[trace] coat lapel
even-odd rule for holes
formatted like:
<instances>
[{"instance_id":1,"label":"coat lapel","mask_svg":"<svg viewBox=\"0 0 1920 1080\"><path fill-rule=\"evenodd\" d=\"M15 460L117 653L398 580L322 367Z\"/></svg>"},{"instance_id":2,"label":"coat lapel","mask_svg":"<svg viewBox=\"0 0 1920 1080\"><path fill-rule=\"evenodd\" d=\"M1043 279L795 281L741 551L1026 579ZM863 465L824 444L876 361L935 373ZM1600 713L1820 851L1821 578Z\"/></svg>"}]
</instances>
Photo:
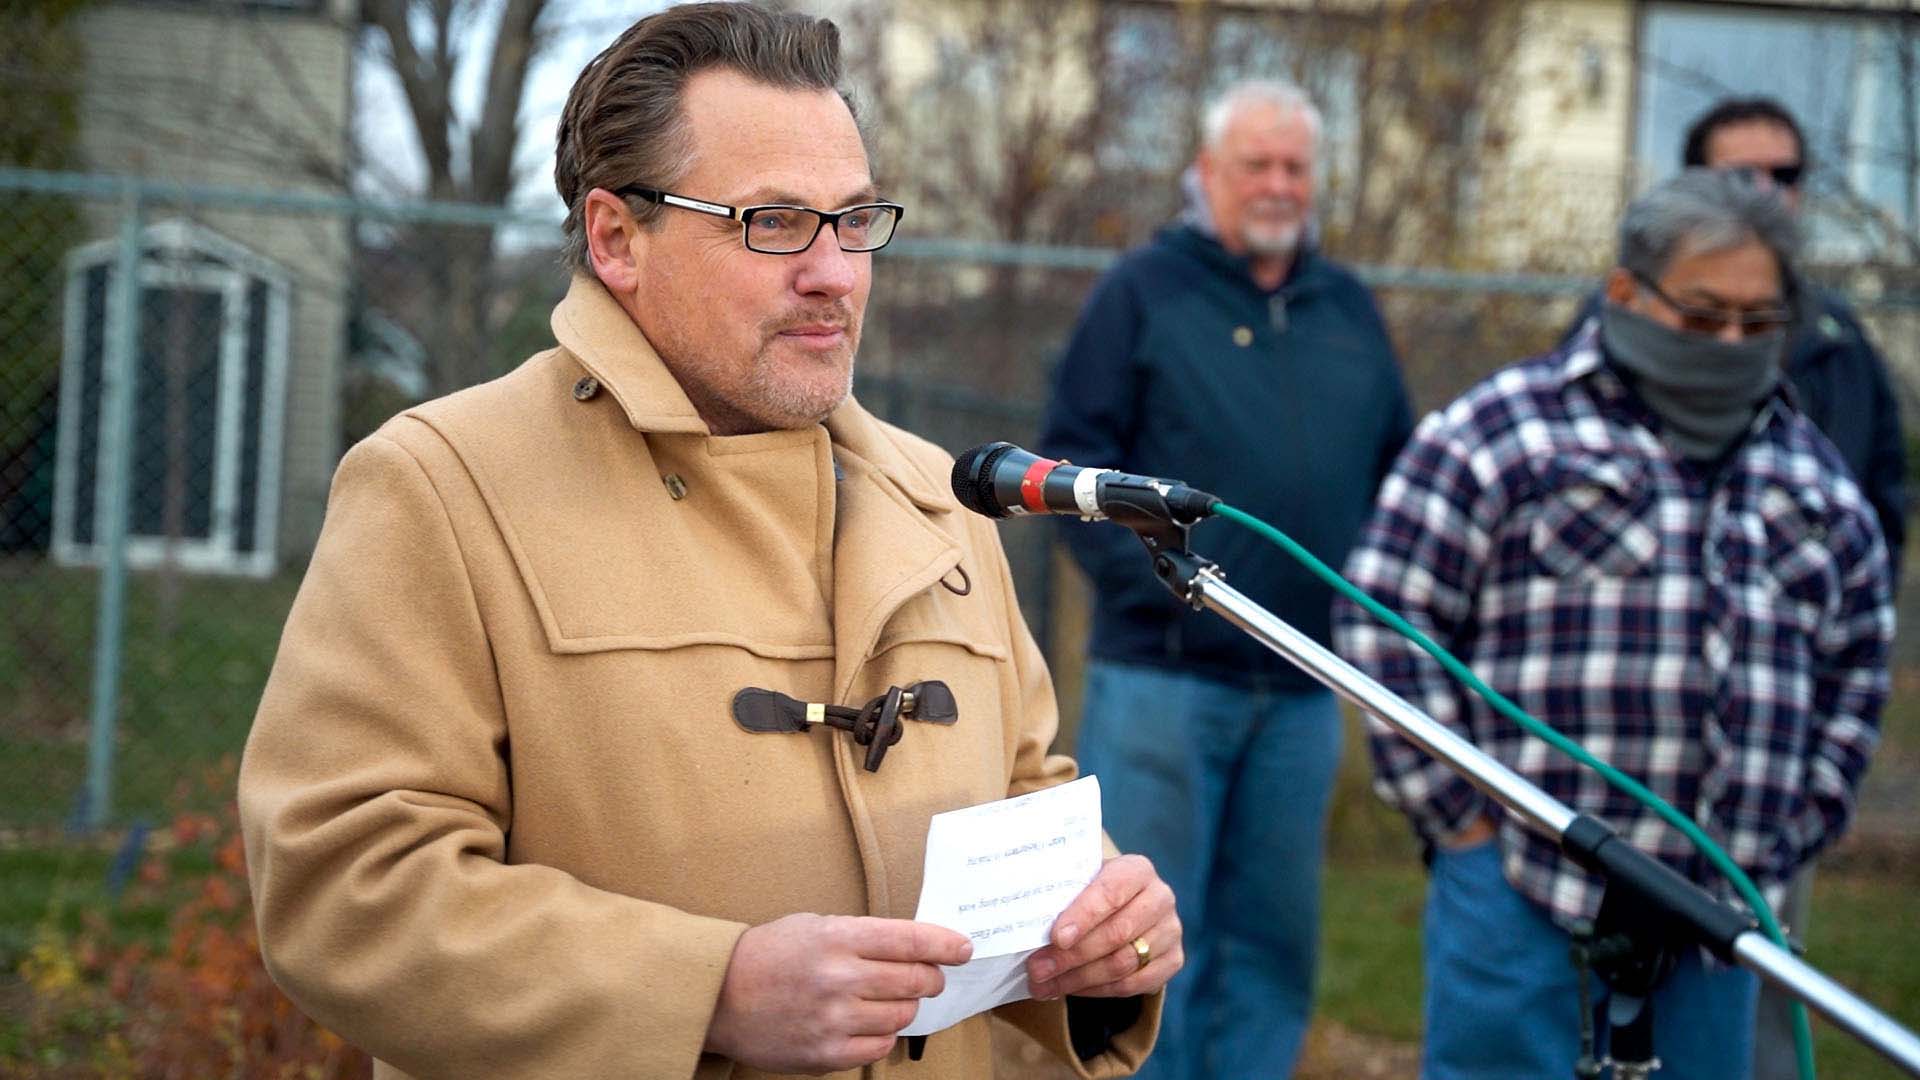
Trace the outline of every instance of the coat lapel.
<instances>
[{"instance_id":1,"label":"coat lapel","mask_svg":"<svg viewBox=\"0 0 1920 1080\"><path fill-rule=\"evenodd\" d=\"M953 511L957 505L902 453L882 426L851 399L826 421L845 475L840 484L834 547L833 596L836 698L846 701L883 628L904 603L929 588L960 563L960 547L929 515Z\"/></svg>"}]
</instances>

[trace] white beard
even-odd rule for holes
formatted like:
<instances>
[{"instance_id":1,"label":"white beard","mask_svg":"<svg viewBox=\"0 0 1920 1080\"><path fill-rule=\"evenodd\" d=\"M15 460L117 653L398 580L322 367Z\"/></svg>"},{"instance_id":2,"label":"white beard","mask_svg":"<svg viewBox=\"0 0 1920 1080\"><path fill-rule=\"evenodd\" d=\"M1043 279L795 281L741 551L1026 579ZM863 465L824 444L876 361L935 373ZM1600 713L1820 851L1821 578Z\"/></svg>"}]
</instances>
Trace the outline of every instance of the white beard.
<instances>
[{"instance_id":1,"label":"white beard","mask_svg":"<svg viewBox=\"0 0 1920 1080\"><path fill-rule=\"evenodd\" d=\"M1245 224L1242 228L1242 238L1247 250L1256 255L1266 257L1290 257L1297 251L1304 229L1303 223L1297 221L1286 225L1274 226Z\"/></svg>"}]
</instances>

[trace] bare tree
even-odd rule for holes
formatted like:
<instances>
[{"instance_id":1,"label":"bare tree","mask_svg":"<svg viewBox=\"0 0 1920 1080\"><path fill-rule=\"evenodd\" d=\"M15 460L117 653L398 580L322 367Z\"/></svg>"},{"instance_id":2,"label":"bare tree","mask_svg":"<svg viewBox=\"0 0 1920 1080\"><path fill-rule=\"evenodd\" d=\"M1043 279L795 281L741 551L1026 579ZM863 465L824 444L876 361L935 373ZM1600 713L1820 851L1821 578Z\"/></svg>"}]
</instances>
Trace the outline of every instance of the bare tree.
<instances>
[{"instance_id":1,"label":"bare tree","mask_svg":"<svg viewBox=\"0 0 1920 1080\"><path fill-rule=\"evenodd\" d=\"M529 69L546 40L540 25L548 0L366 0L362 13L403 90L427 170L427 195L432 199L486 205L505 205L515 182L514 157L520 134L519 114ZM430 378L434 391L447 392L491 376L488 354L494 287L494 231L484 226L441 226L417 231L413 249L428 284ZM475 116L462 116L454 92L455 76L466 63L484 63L484 91ZM491 49L484 57L467 55L461 43L475 38L479 21L494 17Z\"/></svg>"},{"instance_id":2,"label":"bare tree","mask_svg":"<svg viewBox=\"0 0 1920 1080\"><path fill-rule=\"evenodd\" d=\"M1349 261L1463 268L1483 257L1475 231L1481 178L1506 157L1522 5L1516 0L1307 0L1289 5L1111 0L1039 4L999 0L854 4L845 18L853 67L868 94L884 181L908 204L920 235L1044 244L1125 246L1173 219L1183 205L1179 177L1199 146L1201 108L1207 97L1240 76L1286 77L1319 101L1327 120L1320 216L1328 248ZM984 286L961 288L914 267L915 370L1032 400L1089 283L1088 276L998 263L967 268ZM1402 299L1388 311L1404 337L1427 334L1430 324L1472 340L1449 353L1491 358L1537 344L1517 341L1512 324L1524 313L1538 321L1538 304L1511 304L1512 318L1491 304L1461 304L1430 296ZM941 341L965 337L968 355L938 356Z\"/></svg>"}]
</instances>

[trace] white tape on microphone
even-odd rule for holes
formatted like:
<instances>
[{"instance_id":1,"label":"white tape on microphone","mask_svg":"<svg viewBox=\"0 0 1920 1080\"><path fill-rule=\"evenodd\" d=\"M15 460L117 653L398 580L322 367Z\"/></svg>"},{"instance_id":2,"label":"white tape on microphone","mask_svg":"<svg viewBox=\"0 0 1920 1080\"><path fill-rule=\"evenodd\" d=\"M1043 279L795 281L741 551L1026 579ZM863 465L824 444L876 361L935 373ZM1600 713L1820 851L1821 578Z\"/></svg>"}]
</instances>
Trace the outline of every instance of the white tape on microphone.
<instances>
[{"instance_id":1,"label":"white tape on microphone","mask_svg":"<svg viewBox=\"0 0 1920 1080\"><path fill-rule=\"evenodd\" d=\"M1074 476L1073 491L1076 505L1085 520L1102 520L1106 515L1100 509L1097 498L1097 484L1100 477L1113 471L1104 469L1083 468Z\"/></svg>"}]
</instances>

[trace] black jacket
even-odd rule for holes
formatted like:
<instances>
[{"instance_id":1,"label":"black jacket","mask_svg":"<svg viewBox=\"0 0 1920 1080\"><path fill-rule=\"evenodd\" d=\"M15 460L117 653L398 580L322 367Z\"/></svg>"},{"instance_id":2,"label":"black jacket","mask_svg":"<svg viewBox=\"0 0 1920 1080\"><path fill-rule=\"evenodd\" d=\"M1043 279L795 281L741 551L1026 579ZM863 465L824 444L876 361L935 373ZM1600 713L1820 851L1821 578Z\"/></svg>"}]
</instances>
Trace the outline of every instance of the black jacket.
<instances>
[{"instance_id":1,"label":"black jacket","mask_svg":"<svg viewBox=\"0 0 1920 1080\"><path fill-rule=\"evenodd\" d=\"M1124 257L1094 288L1059 366L1039 446L1045 456L1188 482L1283 530L1335 568L1343 563L1370 511L1376 489L1411 431L1411 411L1390 340L1369 292L1351 273L1305 249L1278 290L1263 291L1252 281L1248 263L1191 226L1175 225ZM1098 659L1172 666L1242 685L1305 688L1312 681L1219 617L1181 606L1155 577L1143 545L1122 527L1067 520L1062 523L1072 553L1092 578L1097 600L1089 651ZM1195 527L1193 548L1221 564L1233 586L1322 642L1328 641L1331 591L1280 550L1234 523L1216 520Z\"/></svg>"},{"instance_id":2,"label":"black jacket","mask_svg":"<svg viewBox=\"0 0 1920 1080\"><path fill-rule=\"evenodd\" d=\"M1885 363L1850 307L1834 293L1815 287L1810 290L1807 310L1794 329L1788 347L1787 370L1799 408L1839 450L1840 455L1875 511L1886 540L1894 587L1899 585L1906 525L1906 455L1898 407ZM1603 295L1594 293L1562 336L1562 348L1599 309Z\"/></svg>"}]
</instances>

